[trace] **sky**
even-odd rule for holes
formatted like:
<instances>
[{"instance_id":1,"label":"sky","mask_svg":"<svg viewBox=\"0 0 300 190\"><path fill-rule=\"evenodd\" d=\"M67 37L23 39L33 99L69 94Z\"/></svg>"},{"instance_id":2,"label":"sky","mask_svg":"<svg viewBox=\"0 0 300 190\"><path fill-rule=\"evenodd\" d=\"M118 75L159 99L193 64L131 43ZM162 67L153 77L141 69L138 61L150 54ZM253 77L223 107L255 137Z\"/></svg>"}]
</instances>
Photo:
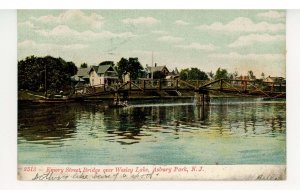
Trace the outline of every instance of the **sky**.
<instances>
[{"instance_id":1,"label":"sky","mask_svg":"<svg viewBox=\"0 0 300 190\"><path fill-rule=\"evenodd\" d=\"M138 57L143 66L152 64L165 65L172 71L176 66L179 70L187 68L196 67L205 72L215 72L219 67L226 69L230 72L237 72L241 75L246 75L250 69L259 78L262 72L267 76L285 76L286 71L286 27L285 23L286 14L284 10L18 10L18 60L23 59L30 55L41 56L49 55L62 58L68 61L72 61L78 66L84 62L92 66L108 60L117 62L123 57Z\"/></svg>"}]
</instances>

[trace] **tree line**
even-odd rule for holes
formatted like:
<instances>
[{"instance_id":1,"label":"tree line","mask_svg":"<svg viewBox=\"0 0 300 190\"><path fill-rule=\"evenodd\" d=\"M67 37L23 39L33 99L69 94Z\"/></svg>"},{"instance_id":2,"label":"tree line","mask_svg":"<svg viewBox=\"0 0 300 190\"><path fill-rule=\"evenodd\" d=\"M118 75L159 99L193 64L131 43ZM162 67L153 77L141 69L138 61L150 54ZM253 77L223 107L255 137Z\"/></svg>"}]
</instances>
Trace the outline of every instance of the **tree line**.
<instances>
[{"instance_id":1,"label":"tree line","mask_svg":"<svg viewBox=\"0 0 300 190\"><path fill-rule=\"evenodd\" d=\"M18 89L26 89L34 91L45 91L45 89L56 92L63 91L67 88L71 88L71 76L76 75L78 69L74 63L66 61L61 58L55 58L51 56L40 57L30 56L22 60L18 61ZM135 80L139 78L146 78L147 74L138 59L139 58L131 58L127 59L122 57L115 65L113 61L105 61L100 63L99 65L112 65L117 72L120 80L122 80L125 75L129 76L130 80ZM234 79L238 77L238 72L230 73L225 69L219 67L214 74L211 70L211 72L204 72L197 68L193 67L191 68L182 69L179 73L179 78L182 80L215 80L223 78L226 79ZM153 79L163 79L166 77L164 73L159 71L153 72ZM255 80L256 76L254 75L253 71L249 70L247 75L251 80ZM82 63L79 68L88 68L88 63ZM264 73L262 73L260 78L265 78Z\"/></svg>"},{"instance_id":2,"label":"tree line","mask_svg":"<svg viewBox=\"0 0 300 190\"><path fill-rule=\"evenodd\" d=\"M212 71L208 72L207 73L197 68L187 68L181 70L179 75L181 80L209 80L228 79L236 79L239 77L239 73L236 71L232 73L230 73L226 70L228 69L218 68L214 74ZM260 80L265 79L265 74L263 73L261 73L261 78L259 79L255 76L252 70L249 70L246 76L244 77L248 77L249 80Z\"/></svg>"},{"instance_id":3,"label":"tree line","mask_svg":"<svg viewBox=\"0 0 300 190\"><path fill-rule=\"evenodd\" d=\"M69 88L71 84L71 77L77 73L77 69L76 65L72 62L68 62L61 58L55 58L50 56L42 57L29 56L22 60L18 61L18 89L25 89L35 91L43 91L47 90L56 92L63 91L67 88Z\"/></svg>"}]
</instances>

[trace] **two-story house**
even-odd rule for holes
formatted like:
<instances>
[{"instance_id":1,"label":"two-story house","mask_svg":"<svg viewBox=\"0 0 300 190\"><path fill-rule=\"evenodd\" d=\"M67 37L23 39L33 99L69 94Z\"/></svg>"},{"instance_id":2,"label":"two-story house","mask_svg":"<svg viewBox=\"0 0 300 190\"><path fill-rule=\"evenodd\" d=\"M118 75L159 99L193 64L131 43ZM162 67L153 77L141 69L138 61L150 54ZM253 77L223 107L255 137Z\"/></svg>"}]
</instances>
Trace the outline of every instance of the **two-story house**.
<instances>
[{"instance_id":1,"label":"two-story house","mask_svg":"<svg viewBox=\"0 0 300 190\"><path fill-rule=\"evenodd\" d=\"M118 74L112 65L99 65L97 66L93 66L90 68L89 75L90 84L91 86L102 85L111 85L117 83L119 79L118 76Z\"/></svg>"}]
</instances>

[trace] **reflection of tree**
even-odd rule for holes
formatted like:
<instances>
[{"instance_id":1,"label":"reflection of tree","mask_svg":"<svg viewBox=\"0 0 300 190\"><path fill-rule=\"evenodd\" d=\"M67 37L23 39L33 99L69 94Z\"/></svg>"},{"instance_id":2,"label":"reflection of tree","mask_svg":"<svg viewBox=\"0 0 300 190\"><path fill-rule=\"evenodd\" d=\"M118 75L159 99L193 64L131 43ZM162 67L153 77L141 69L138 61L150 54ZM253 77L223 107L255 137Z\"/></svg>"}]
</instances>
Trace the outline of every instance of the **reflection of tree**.
<instances>
[{"instance_id":1,"label":"reflection of tree","mask_svg":"<svg viewBox=\"0 0 300 190\"><path fill-rule=\"evenodd\" d=\"M256 134L256 126L255 128L257 119L256 117L257 115L256 108L252 108L251 111L251 116L250 121L252 122L250 122L252 126L253 135L254 134Z\"/></svg>"},{"instance_id":2,"label":"reflection of tree","mask_svg":"<svg viewBox=\"0 0 300 190\"><path fill-rule=\"evenodd\" d=\"M178 112L179 110L178 117L179 115L179 120L183 122L189 122L188 116L189 118L188 114L189 116L188 106L180 106Z\"/></svg>"},{"instance_id":3,"label":"reflection of tree","mask_svg":"<svg viewBox=\"0 0 300 190\"><path fill-rule=\"evenodd\" d=\"M217 129L220 135L222 135L224 130L224 125L223 127L224 121L226 121L228 115L227 112L227 108L229 108L225 105L221 105L216 108L218 108L217 111L217 117L216 119Z\"/></svg>"},{"instance_id":4,"label":"reflection of tree","mask_svg":"<svg viewBox=\"0 0 300 190\"><path fill-rule=\"evenodd\" d=\"M269 107L266 111L264 116L266 119L265 121L267 125L271 128L271 132L272 134L281 133L285 133L285 129L286 113L285 104L279 105L281 104L277 104L270 106Z\"/></svg>"},{"instance_id":5,"label":"reflection of tree","mask_svg":"<svg viewBox=\"0 0 300 190\"><path fill-rule=\"evenodd\" d=\"M35 141L38 143L46 144L50 144L53 142L59 142L56 140L59 140L72 137L76 129L76 124L75 117L70 106L62 105L43 105L45 106L37 105L19 105L18 114L18 137L22 137L28 141Z\"/></svg>"},{"instance_id":6,"label":"reflection of tree","mask_svg":"<svg viewBox=\"0 0 300 190\"><path fill-rule=\"evenodd\" d=\"M146 116L146 112L145 114L144 108L136 108L132 109L111 109L107 112L105 113L113 117L109 120L105 120L104 125L106 128L106 132L109 134L115 134L119 136L122 136L123 139L133 139L138 140L137 136L139 136L140 135L142 126L145 124Z\"/></svg>"}]
</instances>

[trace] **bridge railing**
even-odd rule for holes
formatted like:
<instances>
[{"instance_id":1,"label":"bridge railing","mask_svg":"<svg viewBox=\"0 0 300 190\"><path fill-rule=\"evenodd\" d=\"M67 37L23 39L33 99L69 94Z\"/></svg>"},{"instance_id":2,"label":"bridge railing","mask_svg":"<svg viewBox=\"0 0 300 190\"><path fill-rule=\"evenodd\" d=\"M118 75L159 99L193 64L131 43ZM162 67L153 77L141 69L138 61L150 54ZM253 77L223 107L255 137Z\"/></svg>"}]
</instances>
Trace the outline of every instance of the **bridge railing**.
<instances>
[{"instance_id":1,"label":"bridge railing","mask_svg":"<svg viewBox=\"0 0 300 190\"><path fill-rule=\"evenodd\" d=\"M136 90L138 89L143 90L173 90L188 89L193 90L198 88L207 81L194 80L186 81L178 79L141 79L139 80L134 80L128 81L122 85L121 85L119 89Z\"/></svg>"},{"instance_id":2,"label":"bridge railing","mask_svg":"<svg viewBox=\"0 0 300 190\"><path fill-rule=\"evenodd\" d=\"M246 91L246 90L250 91L254 91L259 90L267 92L285 92L286 90L286 83L284 82L267 82L259 80L238 80L226 79L222 79L224 86L223 85L223 89L225 85L225 89L226 88L226 84L229 85L229 89L230 87L234 87L238 89Z\"/></svg>"},{"instance_id":3,"label":"bridge railing","mask_svg":"<svg viewBox=\"0 0 300 190\"><path fill-rule=\"evenodd\" d=\"M249 80L227 79L221 79L212 81L196 80L164 79L159 80L159 79L141 79L137 80L128 81L123 83L115 83L108 85L85 86L81 87L75 88L74 93L75 96L80 96L97 94L106 93L113 93L124 90L129 91L133 90L137 91L156 90L178 90L176 91L185 90L195 91L202 90L208 90L225 91L233 93L251 93L255 94L259 93L263 94L272 93L285 93L286 89L286 85L285 82L266 82L259 80Z\"/></svg>"},{"instance_id":4,"label":"bridge railing","mask_svg":"<svg viewBox=\"0 0 300 190\"><path fill-rule=\"evenodd\" d=\"M285 82L267 82L259 80L246 80L226 79L221 79L213 81L212 81L205 84L199 87L201 88L198 89L209 90L224 91L228 91L240 93L246 93L244 92L253 93L261 93L266 95L268 93L285 93L286 89L286 85Z\"/></svg>"}]
</instances>

